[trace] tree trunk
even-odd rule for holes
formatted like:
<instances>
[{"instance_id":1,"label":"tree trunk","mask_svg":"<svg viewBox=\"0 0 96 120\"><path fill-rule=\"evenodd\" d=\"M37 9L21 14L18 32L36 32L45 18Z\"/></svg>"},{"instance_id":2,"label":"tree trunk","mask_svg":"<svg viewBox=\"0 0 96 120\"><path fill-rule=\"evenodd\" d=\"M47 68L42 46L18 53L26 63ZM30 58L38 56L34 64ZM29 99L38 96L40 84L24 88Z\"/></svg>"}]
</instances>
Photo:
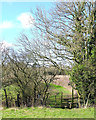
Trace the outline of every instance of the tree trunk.
<instances>
[{"instance_id":1,"label":"tree trunk","mask_svg":"<svg viewBox=\"0 0 96 120\"><path fill-rule=\"evenodd\" d=\"M89 92L88 97L86 103L84 107L87 108L90 95L90 94Z\"/></svg>"}]
</instances>

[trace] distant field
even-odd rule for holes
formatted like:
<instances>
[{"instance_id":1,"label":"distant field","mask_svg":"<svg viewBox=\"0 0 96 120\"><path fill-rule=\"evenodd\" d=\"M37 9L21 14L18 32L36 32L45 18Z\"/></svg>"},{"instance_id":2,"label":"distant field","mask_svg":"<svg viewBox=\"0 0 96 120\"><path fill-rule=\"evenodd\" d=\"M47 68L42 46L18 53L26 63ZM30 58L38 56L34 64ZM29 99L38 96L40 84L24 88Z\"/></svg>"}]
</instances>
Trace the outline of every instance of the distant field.
<instances>
[{"instance_id":1,"label":"distant field","mask_svg":"<svg viewBox=\"0 0 96 120\"><path fill-rule=\"evenodd\" d=\"M70 81L69 78L71 77L68 75L57 75L56 74L55 79L53 83L57 85L63 86L65 88L69 91L72 92L72 87L69 85L68 85ZM75 93L76 93L75 89L74 92Z\"/></svg>"},{"instance_id":2,"label":"distant field","mask_svg":"<svg viewBox=\"0 0 96 120\"><path fill-rule=\"evenodd\" d=\"M65 88L62 86L54 84L50 84L50 86L53 90L54 92L62 92L66 95L70 95L72 93L66 88ZM54 90L55 90L56 91L54 91Z\"/></svg>"},{"instance_id":3,"label":"distant field","mask_svg":"<svg viewBox=\"0 0 96 120\"><path fill-rule=\"evenodd\" d=\"M35 108L33 107L29 108L25 108L19 109L14 108L4 109L2 110L3 116L1 117L6 118L94 118L94 108L80 109L66 109L56 108L52 108L36 107Z\"/></svg>"}]
</instances>

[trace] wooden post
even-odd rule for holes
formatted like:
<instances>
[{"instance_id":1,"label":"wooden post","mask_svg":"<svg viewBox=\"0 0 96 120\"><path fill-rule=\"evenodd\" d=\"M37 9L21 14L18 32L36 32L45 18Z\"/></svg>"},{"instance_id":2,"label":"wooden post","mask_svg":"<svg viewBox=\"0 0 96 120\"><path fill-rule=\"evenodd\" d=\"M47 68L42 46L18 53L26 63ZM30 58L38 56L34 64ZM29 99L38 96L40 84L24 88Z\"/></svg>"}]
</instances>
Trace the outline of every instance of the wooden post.
<instances>
[{"instance_id":1,"label":"wooden post","mask_svg":"<svg viewBox=\"0 0 96 120\"><path fill-rule=\"evenodd\" d=\"M55 96L55 106L56 104L56 94Z\"/></svg>"},{"instance_id":2,"label":"wooden post","mask_svg":"<svg viewBox=\"0 0 96 120\"><path fill-rule=\"evenodd\" d=\"M8 107L8 101L6 89L4 89L6 102L6 106L8 109L9 105Z\"/></svg>"},{"instance_id":3,"label":"wooden post","mask_svg":"<svg viewBox=\"0 0 96 120\"><path fill-rule=\"evenodd\" d=\"M61 109L63 106L62 105L63 93L62 91L61 93Z\"/></svg>"},{"instance_id":4,"label":"wooden post","mask_svg":"<svg viewBox=\"0 0 96 120\"><path fill-rule=\"evenodd\" d=\"M33 106L35 107L36 106L36 87L34 86L34 103L33 103ZM44 102L44 101L43 101ZM44 104L44 103L43 103Z\"/></svg>"},{"instance_id":5,"label":"wooden post","mask_svg":"<svg viewBox=\"0 0 96 120\"><path fill-rule=\"evenodd\" d=\"M78 101L79 109L81 107L80 100L80 96L77 90L78 97Z\"/></svg>"},{"instance_id":6,"label":"wooden post","mask_svg":"<svg viewBox=\"0 0 96 120\"><path fill-rule=\"evenodd\" d=\"M74 89L72 87L72 109L74 106L73 107L74 102Z\"/></svg>"},{"instance_id":7,"label":"wooden post","mask_svg":"<svg viewBox=\"0 0 96 120\"><path fill-rule=\"evenodd\" d=\"M20 94L17 94L17 106L20 107L20 100L19 102L20 97L19 99Z\"/></svg>"}]
</instances>

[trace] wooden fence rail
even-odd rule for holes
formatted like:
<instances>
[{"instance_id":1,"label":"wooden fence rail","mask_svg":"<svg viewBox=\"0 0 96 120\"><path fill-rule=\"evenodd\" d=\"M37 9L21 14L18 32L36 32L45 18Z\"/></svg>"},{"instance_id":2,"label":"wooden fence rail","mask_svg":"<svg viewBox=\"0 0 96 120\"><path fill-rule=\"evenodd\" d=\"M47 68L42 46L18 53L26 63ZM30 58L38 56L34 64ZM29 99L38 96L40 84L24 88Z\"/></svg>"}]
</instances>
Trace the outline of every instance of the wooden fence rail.
<instances>
[{"instance_id":1,"label":"wooden fence rail","mask_svg":"<svg viewBox=\"0 0 96 120\"><path fill-rule=\"evenodd\" d=\"M71 95L63 95L62 91L61 93L53 95L53 98L52 99L48 99L46 103L47 103L46 106L56 107L63 108L71 108L69 109L76 107L76 108L79 107L79 99L81 103L82 101L83 100L77 97L79 96L74 95L73 99ZM8 96L8 101L7 101L9 106L7 107L19 107L23 105L19 103L21 102L22 104L22 101L20 101L20 97L18 96L20 96L18 93L16 98L11 97L13 98L11 99L10 100L8 95L7 98ZM6 99L2 101L3 105L3 106L7 106ZM41 103L41 102L38 98L37 102L37 106L39 105L43 105L39 103Z\"/></svg>"},{"instance_id":2,"label":"wooden fence rail","mask_svg":"<svg viewBox=\"0 0 96 120\"><path fill-rule=\"evenodd\" d=\"M53 101L49 101L49 106L50 104L54 107L58 107L65 108L71 108L69 109L73 108L77 108L80 107L79 104L79 99L82 104L83 102L81 98L80 98L76 95L74 95L73 99L71 95L63 95L62 91L61 93L61 97L59 93L59 97L57 93L57 95L54 95L54 100Z\"/></svg>"}]
</instances>

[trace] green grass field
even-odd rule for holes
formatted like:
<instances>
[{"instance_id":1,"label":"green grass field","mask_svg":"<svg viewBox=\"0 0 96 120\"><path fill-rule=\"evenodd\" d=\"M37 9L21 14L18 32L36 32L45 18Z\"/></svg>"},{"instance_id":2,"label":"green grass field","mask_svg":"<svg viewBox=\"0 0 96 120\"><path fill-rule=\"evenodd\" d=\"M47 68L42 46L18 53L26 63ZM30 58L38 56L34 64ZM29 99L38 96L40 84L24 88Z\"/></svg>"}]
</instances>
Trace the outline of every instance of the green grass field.
<instances>
[{"instance_id":1,"label":"green grass field","mask_svg":"<svg viewBox=\"0 0 96 120\"><path fill-rule=\"evenodd\" d=\"M23 108L19 109L15 108L3 109L2 112L2 117L5 118L94 118L94 108L89 108L85 109L81 108L83 109L69 109L53 108L37 107L32 107L30 108Z\"/></svg>"},{"instance_id":2,"label":"green grass field","mask_svg":"<svg viewBox=\"0 0 96 120\"><path fill-rule=\"evenodd\" d=\"M51 84L50 85L50 86L52 89L57 91L58 92L62 92L66 95L68 95L72 93L65 88L59 85Z\"/></svg>"}]
</instances>

